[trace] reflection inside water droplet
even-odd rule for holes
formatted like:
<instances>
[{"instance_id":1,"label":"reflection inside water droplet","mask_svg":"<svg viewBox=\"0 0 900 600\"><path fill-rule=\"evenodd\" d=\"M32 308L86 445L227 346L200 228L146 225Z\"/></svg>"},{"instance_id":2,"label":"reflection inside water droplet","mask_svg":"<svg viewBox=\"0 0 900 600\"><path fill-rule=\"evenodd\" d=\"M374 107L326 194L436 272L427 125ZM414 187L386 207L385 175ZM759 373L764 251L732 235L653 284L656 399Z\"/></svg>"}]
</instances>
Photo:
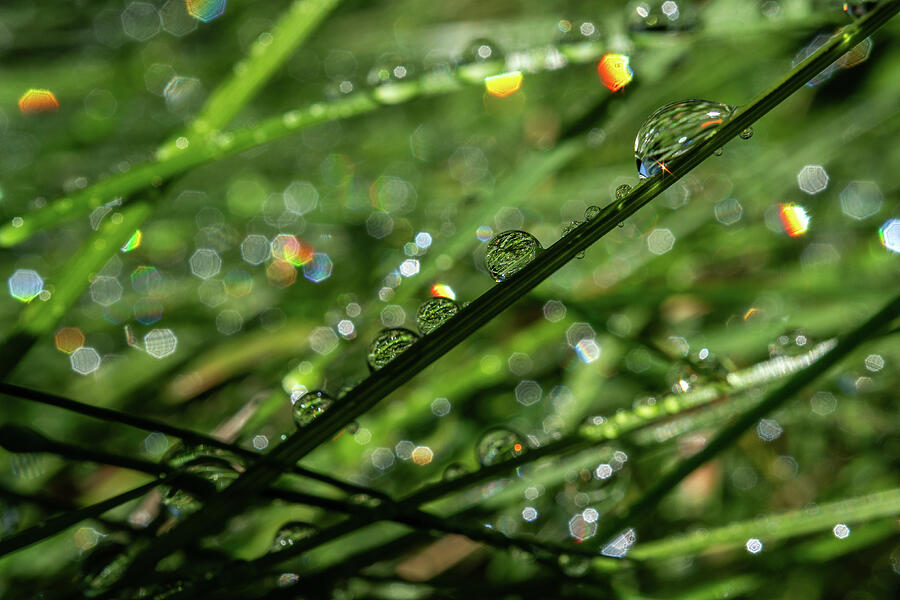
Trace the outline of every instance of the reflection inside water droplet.
<instances>
[{"instance_id":1,"label":"reflection inside water droplet","mask_svg":"<svg viewBox=\"0 0 900 600\"><path fill-rule=\"evenodd\" d=\"M417 312L416 319L417 325L421 333L425 335L433 331L457 314L459 310L459 305L451 299L444 297L434 297L427 300L421 304Z\"/></svg>"},{"instance_id":2,"label":"reflection inside water droplet","mask_svg":"<svg viewBox=\"0 0 900 600\"><path fill-rule=\"evenodd\" d=\"M319 390L304 392L296 398L292 397L293 405L293 418L298 427L304 427L308 425L324 413L333 404L333 398L324 392Z\"/></svg>"},{"instance_id":3,"label":"reflection inside water droplet","mask_svg":"<svg viewBox=\"0 0 900 600\"><path fill-rule=\"evenodd\" d=\"M480 463L484 466L488 466L513 459L523 454L527 448L520 435L508 429L499 428L488 431L484 434L477 445L477 456Z\"/></svg>"},{"instance_id":4,"label":"reflection inside water droplet","mask_svg":"<svg viewBox=\"0 0 900 600\"><path fill-rule=\"evenodd\" d=\"M642 125L635 139L635 155L639 176L644 179L662 171L668 172L666 165L670 160L683 154L690 148L711 138L716 132L719 126L731 117L736 107L706 100L691 99L665 105L649 116Z\"/></svg>"},{"instance_id":5,"label":"reflection inside water droplet","mask_svg":"<svg viewBox=\"0 0 900 600\"><path fill-rule=\"evenodd\" d=\"M404 328L384 329L379 333L369 346L367 357L368 364L372 370L377 370L382 368L414 344L420 338L413 332Z\"/></svg>"},{"instance_id":6,"label":"reflection inside water droplet","mask_svg":"<svg viewBox=\"0 0 900 600\"><path fill-rule=\"evenodd\" d=\"M503 281L522 269L534 259L542 249L541 245L536 238L527 232L515 230L510 230L494 236L489 243L485 255L485 266L493 279L498 282Z\"/></svg>"},{"instance_id":7,"label":"reflection inside water droplet","mask_svg":"<svg viewBox=\"0 0 900 600\"><path fill-rule=\"evenodd\" d=\"M301 541L311 537L318 532L318 528L308 523L300 521L294 521L284 524L276 533L270 551L275 552L288 548Z\"/></svg>"}]
</instances>

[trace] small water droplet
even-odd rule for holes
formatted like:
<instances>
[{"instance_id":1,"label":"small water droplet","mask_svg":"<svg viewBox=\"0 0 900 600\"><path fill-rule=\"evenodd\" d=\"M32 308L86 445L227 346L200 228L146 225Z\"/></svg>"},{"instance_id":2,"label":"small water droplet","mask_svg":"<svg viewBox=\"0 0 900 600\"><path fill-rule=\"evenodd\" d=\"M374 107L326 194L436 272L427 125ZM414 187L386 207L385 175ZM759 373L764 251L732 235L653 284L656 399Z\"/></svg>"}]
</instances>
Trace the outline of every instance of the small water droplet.
<instances>
[{"instance_id":1,"label":"small water droplet","mask_svg":"<svg viewBox=\"0 0 900 600\"><path fill-rule=\"evenodd\" d=\"M683 154L694 145L710 139L716 132L719 126L730 118L736 107L706 100L691 99L665 105L650 115L641 126L635 140L635 155L639 176L644 179L662 171L666 173L666 163L674 158Z\"/></svg>"},{"instance_id":2,"label":"small water droplet","mask_svg":"<svg viewBox=\"0 0 900 600\"><path fill-rule=\"evenodd\" d=\"M693 29L697 23L697 12L688 0L680 0L676 2L669 0L639 0L628 4L626 8L626 18L629 30L637 32L675 32Z\"/></svg>"},{"instance_id":3,"label":"small water droplet","mask_svg":"<svg viewBox=\"0 0 900 600\"><path fill-rule=\"evenodd\" d=\"M501 71L503 66L504 53L496 43L486 38L479 38L471 42L465 50L457 68L457 74L461 79L474 83L479 83L487 76L495 74Z\"/></svg>"},{"instance_id":4,"label":"small water droplet","mask_svg":"<svg viewBox=\"0 0 900 600\"><path fill-rule=\"evenodd\" d=\"M325 412L333 404L333 398L321 390L315 390L304 393L297 398L292 398L293 402L293 418L298 427L304 427L310 424Z\"/></svg>"},{"instance_id":5,"label":"small water droplet","mask_svg":"<svg viewBox=\"0 0 900 600\"><path fill-rule=\"evenodd\" d=\"M354 495L350 497L350 501L355 504L369 508L375 508L381 505L381 500L378 498L364 493L360 493Z\"/></svg>"},{"instance_id":6,"label":"small water droplet","mask_svg":"<svg viewBox=\"0 0 900 600\"><path fill-rule=\"evenodd\" d=\"M580 577L585 575L588 571L590 567L590 561L589 557L566 554L561 554L558 559L558 563L564 574L573 577Z\"/></svg>"},{"instance_id":7,"label":"small water droplet","mask_svg":"<svg viewBox=\"0 0 900 600\"><path fill-rule=\"evenodd\" d=\"M383 330L377 335L368 348L367 361L371 370L377 370L382 368L414 344L420 338L413 332L404 328L393 328Z\"/></svg>"},{"instance_id":8,"label":"small water droplet","mask_svg":"<svg viewBox=\"0 0 900 600\"><path fill-rule=\"evenodd\" d=\"M387 54L380 57L367 75L367 83L373 87L373 95L375 99L384 104L396 104L410 99L418 92L418 82L415 76L415 70L411 61L398 54Z\"/></svg>"},{"instance_id":9,"label":"small water droplet","mask_svg":"<svg viewBox=\"0 0 900 600\"><path fill-rule=\"evenodd\" d=\"M288 548L301 541L311 537L318 532L318 528L311 524L300 521L294 521L284 524L276 533L270 551L275 552Z\"/></svg>"},{"instance_id":10,"label":"small water droplet","mask_svg":"<svg viewBox=\"0 0 900 600\"><path fill-rule=\"evenodd\" d=\"M718 147L714 152L714 155L717 156L722 156L724 151L722 147Z\"/></svg>"},{"instance_id":11,"label":"small water droplet","mask_svg":"<svg viewBox=\"0 0 900 600\"><path fill-rule=\"evenodd\" d=\"M498 282L503 281L519 271L532 261L543 249L535 237L525 231L511 230L499 234L493 237L488 244L485 255L485 266L493 279Z\"/></svg>"},{"instance_id":12,"label":"small water droplet","mask_svg":"<svg viewBox=\"0 0 900 600\"><path fill-rule=\"evenodd\" d=\"M744 140L748 140L752 137L754 132L753 131L752 127L748 127L746 128L740 132L739 137Z\"/></svg>"},{"instance_id":13,"label":"small water droplet","mask_svg":"<svg viewBox=\"0 0 900 600\"><path fill-rule=\"evenodd\" d=\"M602 210L599 206L591 205L585 211L584 218L585 216L585 221L589 221L594 219L600 214Z\"/></svg>"},{"instance_id":14,"label":"small water droplet","mask_svg":"<svg viewBox=\"0 0 900 600\"><path fill-rule=\"evenodd\" d=\"M480 463L484 466L488 466L513 459L523 454L527 449L525 443L520 435L508 429L498 428L490 430L483 435L477 446L477 456Z\"/></svg>"},{"instance_id":15,"label":"small water droplet","mask_svg":"<svg viewBox=\"0 0 900 600\"><path fill-rule=\"evenodd\" d=\"M355 421L351 421L346 427L346 431L351 435L355 434L359 431L360 427L359 423Z\"/></svg>"},{"instance_id":16,"label":"small water droplet","mask_svg":"<svg viewBox=\"0 0 900 600\"><path fill-rule=\"evenodd\" d=\"M572 221L571 223L563 228L562 235L564 237L581 225L583 224L583 222L577 221ZM585 255L585 251L583 250L576 254L576 259L583 259Z\"/></svg>"},{"instance_id":17,"label":"small water droplet","mask_svg":"<svg viewBox=\"0 0 900 600\"><path fill-rule=\"evenodd\" d=\"M615 196L618 201L622 199L631 191L631 186L627 184L622 184L617 187L615 191Z\"/></svg>"},{"instance_id":18,"label":"small water droplet","mask_svg":"<svg viewBox=\"0 0 900 600\"><path fill-rule=\"evenodd\" d=\"M427 300L421 304L417 312L416 319L417 325L421 333L425 335L433 331L457 314L459 310L459 306L456 302L449 298L443 297L434 297Z\"/></svg>"},{"instance_id":19,"label":"small water droplet","mask_svg":"<svg viewBox=\"0 0 900 600\"><path fill-rule=\"evenodd\" d=\"M469 470L463 465L459 463L451 463L445 469L442 477L444 481L451 481L459 478L469 473Z\"/></svg>"}]
</instances>

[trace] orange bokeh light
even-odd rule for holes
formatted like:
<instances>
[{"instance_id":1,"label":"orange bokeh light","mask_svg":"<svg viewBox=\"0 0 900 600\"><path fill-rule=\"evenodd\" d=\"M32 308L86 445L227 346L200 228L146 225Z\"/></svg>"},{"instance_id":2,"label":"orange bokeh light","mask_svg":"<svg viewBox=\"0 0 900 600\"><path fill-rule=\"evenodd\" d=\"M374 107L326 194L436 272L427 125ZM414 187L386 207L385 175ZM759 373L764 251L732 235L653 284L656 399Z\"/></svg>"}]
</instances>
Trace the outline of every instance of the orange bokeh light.
<instances>
[{"instance_id":1,"label":"orange bokeh light","mask_svg":"<svg viewBox=\"0 0 900 600\"><path fill-rule=\"evenodd\" d=\"M623 88L632 81L634 74L629 62L629 56L621 54L605 54L600 60L597 67L599 77L604 85L612 92L616 92Z\"/></svg>"},{"instance_id":2,"label":"orange bokeh light","mask_svg":"<svg viewBox=\"0 0 900 600\"><path fill-rule=\"evenodd\" d=\"M505 73L488 77L485 78L485 85L487 92L496 97L502 98L511 95L520 89L523 81L523 74L519 71L512 71L514 72Z\"/></svg>"},{"instance_id":3,"label":"orange bokeh light","mask_svg":"<svg viewBox=\"0 0 900 600\"><path fill-rule=\"evenodd\" d=\"M452 300L456 300L456 296L454 291L449 285L441 283L434 283L431 288L431 295L434 297L441 297L448 298Z\"/></svg>"},{"instance_id":4,"label":"orange bokeh light","mask_svg":"<svg viewBox=\"0 0 900 600\"><path fill-rule=\"evenodd\" d=\"M85 337L80 329L72 327L63 327L55 334L55 343L58 350L67 354L70 354L85 344Z\"/></svg>"},{"instance_id":5,"label":"orange bokeh light","mask_svg":"<svg viewBox=\"0 0 900 600\"><path fill-rule=\"evenodd\" d=\"M24 114L32 114L48 112L54 112L58 110L59 104L55 96L51 91L43 89L30 89L19 99L18 104L20 111Z\"/></svg>"}]
</instances>

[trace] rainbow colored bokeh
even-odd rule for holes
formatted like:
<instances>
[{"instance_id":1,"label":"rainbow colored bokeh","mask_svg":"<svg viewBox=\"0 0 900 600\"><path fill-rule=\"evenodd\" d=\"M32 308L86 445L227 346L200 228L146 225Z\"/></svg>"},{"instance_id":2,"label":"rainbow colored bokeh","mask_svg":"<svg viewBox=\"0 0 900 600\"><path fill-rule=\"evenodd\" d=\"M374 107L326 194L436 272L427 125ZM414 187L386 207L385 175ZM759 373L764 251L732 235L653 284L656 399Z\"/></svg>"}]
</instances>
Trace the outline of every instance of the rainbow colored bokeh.
<instances>
[{"instance_id":1,"label":"rainbow colored bokeh","mask_svg":"<svg viewBox=\"0 0 900 600\"><path fill-rule=\"evenodd\" d=\"M628 85L633 79L634 73L629 63L629 56L622 54L606 54L601 57L597 67L598 74L603 84L612 92L616 92Z\"/></svg>"},{"instance_id":2,"label":"rainbow colored bokeh","mask_svg":"<svg viewBox=\"0 0 900 600\"><path fill-rule=\"evenodd\" d=\"M804 207L798 204L787 203L789 204L779 204L779 216L785 231L790 237L797 237L803 235L809 229L810 218Z\"/></svg>"},{"instance_id":3,"label":"rainbow colored bokeh","mask_svg":"<svg viewBox=\"0 0 900 600\"><path fill-rule=\"evenodd\" d=\"M20 111L24 114L33 114L51 112L56 112L59 108L59 103L51 90L41 89L30 89L19 99L18 104Z\"/></svg>"},{"instance_id":4,"label":"rainbow colored bokeh","mask_svg":"<svg viewBox=\"0 0 900 600\"><path fill-rule=\"evenodd\" d=\"M185 0L188 13L196 19L205 22L210 22L223 14L226 7L226 0Z\"/></svg>"},{"instance_id":5,"label":"rainbow colored bokeh","mask_svg":"<svg viewBox=\"0 0 900 600\"><path fill-rule=\"evenodd\" d=\"M456 295L453 289L448 284L440 283L434 283L431 288L431 295L435 297L441 297L448 298L452 300L456 300Z\"/></svg>"},{"instance_id":6,"label":"rainbow colored bokeh","mask_svg":"<svg viewBox=\"0 0 900 600\"><path fill-rule=\"evenodd\" d=\"M126 253L138 248L141 244L143 236L141 230L137 229L121 248L121 252Z\"/></svg>"}]
</instances>

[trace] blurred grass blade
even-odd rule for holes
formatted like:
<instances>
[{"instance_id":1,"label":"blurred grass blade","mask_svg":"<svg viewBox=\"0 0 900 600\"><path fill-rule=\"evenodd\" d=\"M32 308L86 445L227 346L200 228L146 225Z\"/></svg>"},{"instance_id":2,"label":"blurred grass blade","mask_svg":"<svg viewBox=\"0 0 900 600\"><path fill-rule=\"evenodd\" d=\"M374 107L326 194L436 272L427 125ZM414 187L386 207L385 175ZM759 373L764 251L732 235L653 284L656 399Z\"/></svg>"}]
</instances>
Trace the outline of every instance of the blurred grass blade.
<instances>
[{"instance_id":1,"label":"blurred grass blade","mask_svg":"<svg viewBox=\"0 0 900 600\"><path fill-rule=\"evenodd\" d=\"M251 46L247 57L234 65L231 75L210 95L204 106L183 135L190 139L195 139L215 133L227 125L233 118L260 90L298 47L308 38L331 11L339 4L342 0L295 0L270 31L259 36ZM157 152L160 159L167 158L177 151L174 140L170 140Z\"/></svg>"},{"instance_id":2,"label":"blurred grass blade","mask_svg":"<svg viewBox=\"0 0 900 600\"><path fill-rule=\"evenodd\" d=\"M900 315L900 296L898 296L856 329L840 338L837 346L805 370L799 372L780 387L770 393L753 408L744 413L712 439L704 448L661 477L648 491L622 514L604 523L596 538L602 542L607 540L617 532L627 527L636 527L647 518L659 501L692 472L738 440L740 436L757 424L760 419L771 413L857 348L886 328Z\"/></svg>"},{"instance_id":3,"label":"blurred grass blade","mask_svg":"<svg viewBox=\"0 0 900 600\"><path fill-rule=\"evenodd\" d=\"M900 514L900 489L896 488L863 496L822 504L777 515L769 515L720 527L656 541L640 542L626 555L629 559L642 561L662 559L743 546L748 539L756 538L762 541L764 550L767 543L831 529L840 523L853 524Z\"/></svg>"}]
</instances>

